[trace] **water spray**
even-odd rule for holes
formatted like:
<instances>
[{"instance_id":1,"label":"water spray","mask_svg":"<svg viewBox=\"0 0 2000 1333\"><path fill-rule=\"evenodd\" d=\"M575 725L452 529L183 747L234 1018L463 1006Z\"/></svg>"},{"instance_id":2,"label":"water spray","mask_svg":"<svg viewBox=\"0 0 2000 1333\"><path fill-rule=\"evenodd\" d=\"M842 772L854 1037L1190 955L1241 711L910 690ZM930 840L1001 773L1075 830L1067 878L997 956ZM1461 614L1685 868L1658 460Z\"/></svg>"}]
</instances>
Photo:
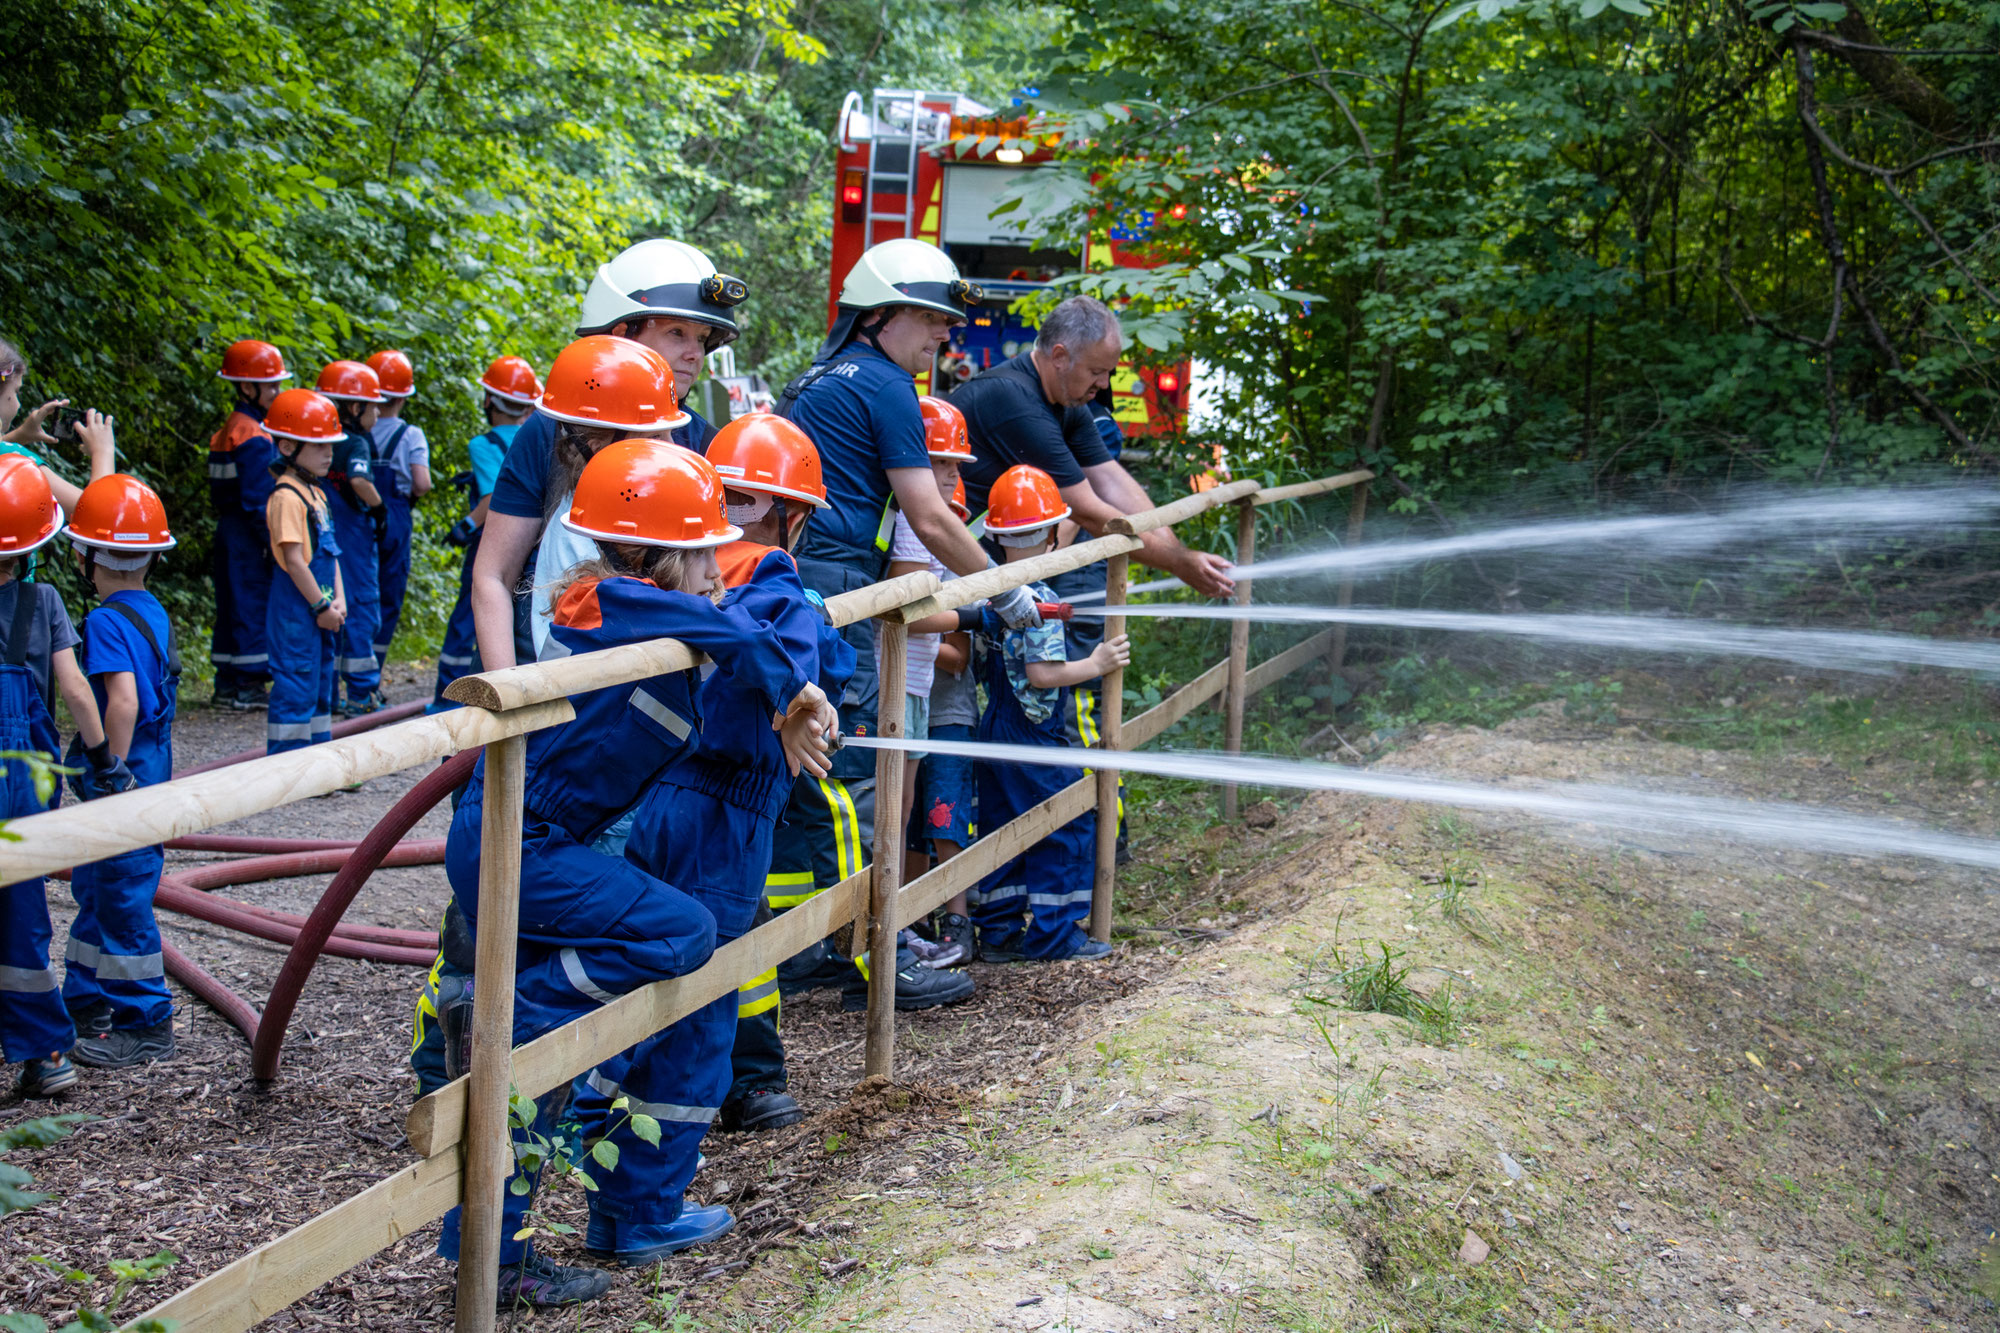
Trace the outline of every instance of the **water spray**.
<instances>
[{"instance_id":1,"label":"water spray","mask_svg":"<svg viewBox=\"0 0 2000 1333\"><path fill-rule=\"evenodd\" d=\"M1239 579L1267 580L1318 574L1374 573L1461 556L1568 546L1642 546L1659 555L1683 554L1736 542L1782 538L1806 530L1834 529L1838 536L1935 527L1984 519L2000 508L2000 491L1956 487L1865 490L1790 500L1711 515L1657 515L1536 523L1430 540L1390 542L1319 551L1236 567L1232 573ZM1134 585L1128 596L1185 587L1176 578ZM1075 601L1099 600L1103 593L1079 594Z\"/></svg>"},{"instance_id":2,"label":"water spray","mask_svg":"<svg viewBox=\"0 0 2000 1333\"><path fill-rule=\"evenodd\" d=\"M1222 753L1141 752L955 741L851 736L844 743L856 747L942 754L995 762L1071 768L1111 769L1221 784L1351 792L1380 799L1425 803L1477 810L1513 811L1561 821L1643 833L1674 833L1719 836L1810 852L1876 858L1901 854L2000 870L2000 842L1812 807L1706 797L1594 784L1568 784L1535 788L1518 788L1358 770L1325 763Z\"/></svg>"},{"instance_id":3,"label":"water spray","mask_svg":"<svg viewBox=\"0 0 2000 1333\"><path fill-rule=\"evenodd\" d=\"M1925 666L2000 675L2000 644L1875 632L1777 629L1688 619L1567 614L1484 614L1442 611L1253 604L1244 606L1169 603L1114 606L1073 606L1072 615L1093 618L1120 616L1313 624L1334 623L1509 635L1637 651L1702 653L1769 658L1820 669L1880 673L1899 665Z\"/></svg>"}]
</instances>

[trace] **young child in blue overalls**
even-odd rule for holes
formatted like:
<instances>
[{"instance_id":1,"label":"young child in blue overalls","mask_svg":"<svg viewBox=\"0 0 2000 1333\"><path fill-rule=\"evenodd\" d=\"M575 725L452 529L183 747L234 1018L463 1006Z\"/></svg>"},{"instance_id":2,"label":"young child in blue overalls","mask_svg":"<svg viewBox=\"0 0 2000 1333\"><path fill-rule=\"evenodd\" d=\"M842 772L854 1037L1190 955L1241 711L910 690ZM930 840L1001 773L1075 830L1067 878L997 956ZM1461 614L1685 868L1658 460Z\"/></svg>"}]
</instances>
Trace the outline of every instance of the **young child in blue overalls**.
<instances>
[{"instance_id":1,"label":"young child in blue overalls","mask_svg":"<svg viewBox=\"0 0 2000 1333\"><path fill-rule=\"evenodd\" d=\"M347 608L338 634L336 670L344 696L336 699L334 711L338 717L356 717L387 705L380 692L381 665L373 648L381 617L379 546L389 533L390 511L375 482L373 432L382 398L376 372L360 362L334 361L321 371L317 391L335 403L344 437L334 444L331 462L319 485L327 497Z\"/></svg>"},{"instance_id":2,"label":"young child in blue overalls","mask_svg":"<svg viewBox=\"0 0 2000 1333\"><path fill-rule=\"evenodd\" d=\"M492 493L509 445L541 397L541 384L532 367L519 356L503 356L493 361L480 381L488 430L468 442L470 470L452 479L467 486L468 513L447 532L447 541L463 550L458 590L439 651L433 702L427 711L441 711L458 706L445 699L445 690L460 676L477 671L477 644L470 598L471 577Z\"/></svg>"},{"instance_id":3,"label":"young child in blue overalls","mask_svg":"<svg viewBox=\"0 0 2000 1333\"><path fill-rule=\"evenodd\" d=\"M573 721L533 733L527 738L513 1041L521 1045L649 982L686 974L706 961L715 946L715 919L700 903L624 858L593 849L592 843L698 742L703 721L695 672L680 671L573 696ZM632 439L607 445L585 464L563 523L597 544L599 559L573 567L552 586L552 640L564 656L670 636L709 656L758 699L766 728L782 715L785 748L801 757L818 748L826 701L769 626L739 607L721 607L714 549L741 536L725 519L722 481L702 458L663 441ZM532 1177L527 1192L505 1194L499 1293L502 1304L564 1305L601 1296L610 1280L602 1271L557 1266L516 1238L532 1199ZM476 937L484 778L483 758L453 816L444 863L455 901ZM455 1260L460 1249L457 1210L447 1217L437 1252ZM567 1084L539 1102L543 1127L558 1119L569 1091Z\"/></svg>"},{"instance_id":4,"label":"young child in blue overalls","mask_svg":"<svg viewBox=\"0 0 2000 1333\"><path fill-rule=\"evenodd\" d=\"M1089 915L1094 875L1095 814L1073 820L991 874L969 895L981 960L992 962L1104 957L1111 946L1089 938L1078 923ZM1008 630L989 606L982 611L983 682L989 698L977 732L979 741L1070 748L1065 720L1073 688L1125 665L1130 655L1125 635L1105 641L1083 660L1069 661L1064 626L1057 620L1024 630ZM1057 524L1070 513L1051 476L1028 464L1004 472L991 489L985 530L999 540L1010 565L1052 548ZM982 763L978 771L979 825L988 835L1083 777L1082 768ZM1057 600L1045 584L1033 583L1027 587L1039 603Z\"/></svg>"},{"instance_id":5,"label":"young child in blue overalls","mask_svg":"<svg viewBox=\"0 0 2000 1333\"><path fill-rule=\"evenodd\" d=\"M79 638L53 585L19 578L24 558L53 539L63 524L54 494L35 463L22 454L0 455L0 751L40 751L54 762L63 753L52 712L58 690L78 725L80 747L88 765L74 783L84 797L131 786L131 775L111 754L92 692L75 658ZM67 1057L77 1037L50 958L52 926L42 877L0 886L0 1051L8 1062L23 1065L16 1089L22 1097L48 1098L75 1086L79 1075ZM0 760L0 820L29 816L51 807L53 792L38 791L31 768L20 760Z\"/></svg>"},{"instance_id":6,"label":"young child in blue overalls","mask_svg":"<svg viewBox=\"0 0 2000 1333\"><path fill-rule=\"evenodd\" d=\"M282 392L271 406L264 425L278 445L277 482L265 511L276 570L267 606L266 631L273 681L267 713L267 755L331 740L336 640L347 614L339 555L326 496L317 484L332 462L334 446L344 435L334 403L314 391L299 389Z\"/></svg>"},{"instance_id":7,"label":"young child in blue overalls","mask_svg":"<svg viewBox=\"0 0 2000 1333\"><path fill-rule=\"evenodd\" d=\"M137 478L115 474L95 480L83 491L68 531L78 564L101 601L83 623L83 665L113 754L123 758L139 786L166 782L173 768L171 731L178 698L180 662L167 612L145 585L157 553L175 546L161 498ZM165 860L162 846L154 845L74 868L70 888L78 910L70 928L62 995L80 1035L71 1054L78 1064L113 1069L172 1058L175 1052L171 999L166 985L161 937L152 905Z\"/></svg>"},{"instance_id":8,"label":"young child in blue overalls","mask_svg":"<svg viewBox=\"0 0 2000 1333\"><path fill-rule=\"evenodd\" d=\"M776 1027L776 975L773 971L690 1015L591 1076L592 1098L625 1096L631 1105L651 1107L661 1131L656 1145L639 1138L615 1113L606 1119L621 1162L592 1195L587 1250L628 1266L641 1265L720 1235L734 1223L725 1207L682 1207L704 1134L728 1104L737 1078L739 1027L752 1035L747 1086L730 1111L738 1127L795 1122L803 1116L788 1093ZM770 727L770 705L735 671L716 670L702 686L703 730L699 750L675 764L638 804L624 854L632 863L688 893L714 915L719 945L740 937L762 916L773 834L800 768ZM837 697L853 668L855 655L802 584L790 553L814 509L827 505L817 452L804 432L788 421L760 412L733 420L718 433L706 453L728 487L729 518L748 535L717 552L727 607L767 624L797 668L830 698ZM805 769L823 777L829 766L809 758Z\"/></svg>"},{"instance_id":9,"label":"young child in blue overalls","mask_svg":"<svg viewBox=\"0 0 2000 1333\"><path fill-rule=\"evenodd\" d=\"M415 391L413 364L401 350L390 349L371 354L366 363L377 375L384 401L371 431L375 480L387 508L387 529L378 544L380 614L372 649L379 665L385 667L400 622L411 569L415 502L431 491L430 450L425 431L402 417Z\"/></svg>"}]
</instances>

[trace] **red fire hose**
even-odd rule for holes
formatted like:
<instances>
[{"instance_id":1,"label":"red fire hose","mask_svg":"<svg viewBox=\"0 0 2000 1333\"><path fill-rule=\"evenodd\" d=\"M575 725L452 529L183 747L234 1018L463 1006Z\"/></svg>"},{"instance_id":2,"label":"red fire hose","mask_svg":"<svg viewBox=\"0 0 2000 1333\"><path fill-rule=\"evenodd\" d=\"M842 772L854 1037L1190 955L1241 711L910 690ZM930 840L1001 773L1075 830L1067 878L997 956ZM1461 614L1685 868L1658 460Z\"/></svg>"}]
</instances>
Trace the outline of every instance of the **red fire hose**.
<instances>
[{"instance_id":1,"label":"red fire hose","mask_svg":"<svg viewBox=\"0 0 2000 1333\"><path fill-rule=\"evenodd\" d=\"M253 1039L259 1026L258 1014L239 995L189 959L170 942L162 941L162 952L166 971L206 1003L219 1012L248 1037Z\"/></svg>"},{"instance_id":2,"label":"red fire hose","mask_svg":"<svg viewBox=\"0 0 2000 1333\"><path fill-rule=\"evenodd\" d=\"M480 752L473 749L454 756L421 780L392 807L342 865L294 941L267 1000L263 1017L252 1036L252 1073L257 1080L268 1082L276 1077L287 1026L318 955L331 944L336 924L369 876L426 813L470 777Z\"/></svg>"}]
</instances>

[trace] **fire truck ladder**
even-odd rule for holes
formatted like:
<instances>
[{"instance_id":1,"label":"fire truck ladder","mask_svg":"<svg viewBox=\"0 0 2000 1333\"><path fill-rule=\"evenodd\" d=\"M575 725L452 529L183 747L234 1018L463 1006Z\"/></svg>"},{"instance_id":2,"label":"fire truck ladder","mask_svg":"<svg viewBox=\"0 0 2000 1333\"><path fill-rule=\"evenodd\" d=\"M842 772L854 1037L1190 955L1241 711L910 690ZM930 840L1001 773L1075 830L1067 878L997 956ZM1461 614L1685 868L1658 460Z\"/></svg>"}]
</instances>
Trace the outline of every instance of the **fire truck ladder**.
<instances>
[{"instance_id":1,"label":"fire truck ladder","mask_svg":"<svg viewBox=\"0 0 2000 1333\"><path fill-rule=\"evenodd\" d=\"M870 96L870 141L863 248L876 244L876 222L898 222L901 237L915 237L918 213L917 186L917 155L920 145L943 141L949 135L949 113L942 113L943 133L924 135L922 123L929 102L957 106L958 93L877 89ZM878 192L902 195L902 211L877 211L875 203ZM890 117L907 107L907 119L899 126Z\"/></svg>"}]
</instances>

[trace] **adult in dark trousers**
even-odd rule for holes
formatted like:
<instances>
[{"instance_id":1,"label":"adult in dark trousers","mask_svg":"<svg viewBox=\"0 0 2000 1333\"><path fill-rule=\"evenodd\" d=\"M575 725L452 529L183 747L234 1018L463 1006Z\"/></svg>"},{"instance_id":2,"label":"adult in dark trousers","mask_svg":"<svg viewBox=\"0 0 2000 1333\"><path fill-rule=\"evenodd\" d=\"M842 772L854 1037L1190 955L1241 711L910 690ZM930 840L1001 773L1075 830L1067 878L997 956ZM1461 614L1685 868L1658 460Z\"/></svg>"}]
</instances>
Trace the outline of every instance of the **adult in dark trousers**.
<instances>
[{"instance_id":1,"label":"adult in dark trousers","mask_svg":"<svg viewBox=\"0 0 2000 1333\"><path fill-rule=\"evenodd\" d=\"M928 549L947 567L964 577L995 563L940 496L932 471L914 377L932 366L935 355L981 294L938 247L917 239L896 239L873 246L862 255L844 281L836 320L810 371L786 387L778 410L805 429L820 453L831 507L808 528L796 556L805 587L828 598L882 579L895 512L899 509ZM793 905L862 870L873 846L874 756L857 747L836 756L832 777L798 783L778 835L768 889L774 909ZM845 630L857 653L857 667L839 704L843 731L860 736L877 731L878 685L873 621L864 621ZM898 948L897 1008L923 1008L970 995L970 978L920 967L906 948ZM865 961L860 975L824 943L780 967L781 988L794 994L824 983L865 988ZM1010 627L1040 624L1032 597L1017 588L992 603Z\"/></svg>"},{"instance_id":2,"label":"adult in dark trousers","mask_svg":"<svg viewBox=\"0 0 2000 1333\"><path fill-rule=\"evenodd\" d=\"M1043 470L1055 480L1075 522L1093 536L1103 536L1111 519L1155 507L1153 500L1121 464L1091 404L1107 391L1122 354L1122 334L1116 316L1100 301L1082 294L1062 301L1041 325L1034 344L1026 351L975 376L953 392L949 401L965 415L975 460L961 467L974 513L986 511L990 486L1008 469L1023 463ZM1220 598L1234 589L1224 557L1187 548L1168 528L1143 535L1144 547L1134 558L1179 578L1198 591ZM1072 690L1066 727L1071 744L1098 746L1102 679ZM1107 566L1100 562L1046 580L1047 586L1064 602L1105 591ZM1102 639L1103 621L1086 616L1065 627L1073 660L1087 657Z\"/></svg>"}]
</instances>

